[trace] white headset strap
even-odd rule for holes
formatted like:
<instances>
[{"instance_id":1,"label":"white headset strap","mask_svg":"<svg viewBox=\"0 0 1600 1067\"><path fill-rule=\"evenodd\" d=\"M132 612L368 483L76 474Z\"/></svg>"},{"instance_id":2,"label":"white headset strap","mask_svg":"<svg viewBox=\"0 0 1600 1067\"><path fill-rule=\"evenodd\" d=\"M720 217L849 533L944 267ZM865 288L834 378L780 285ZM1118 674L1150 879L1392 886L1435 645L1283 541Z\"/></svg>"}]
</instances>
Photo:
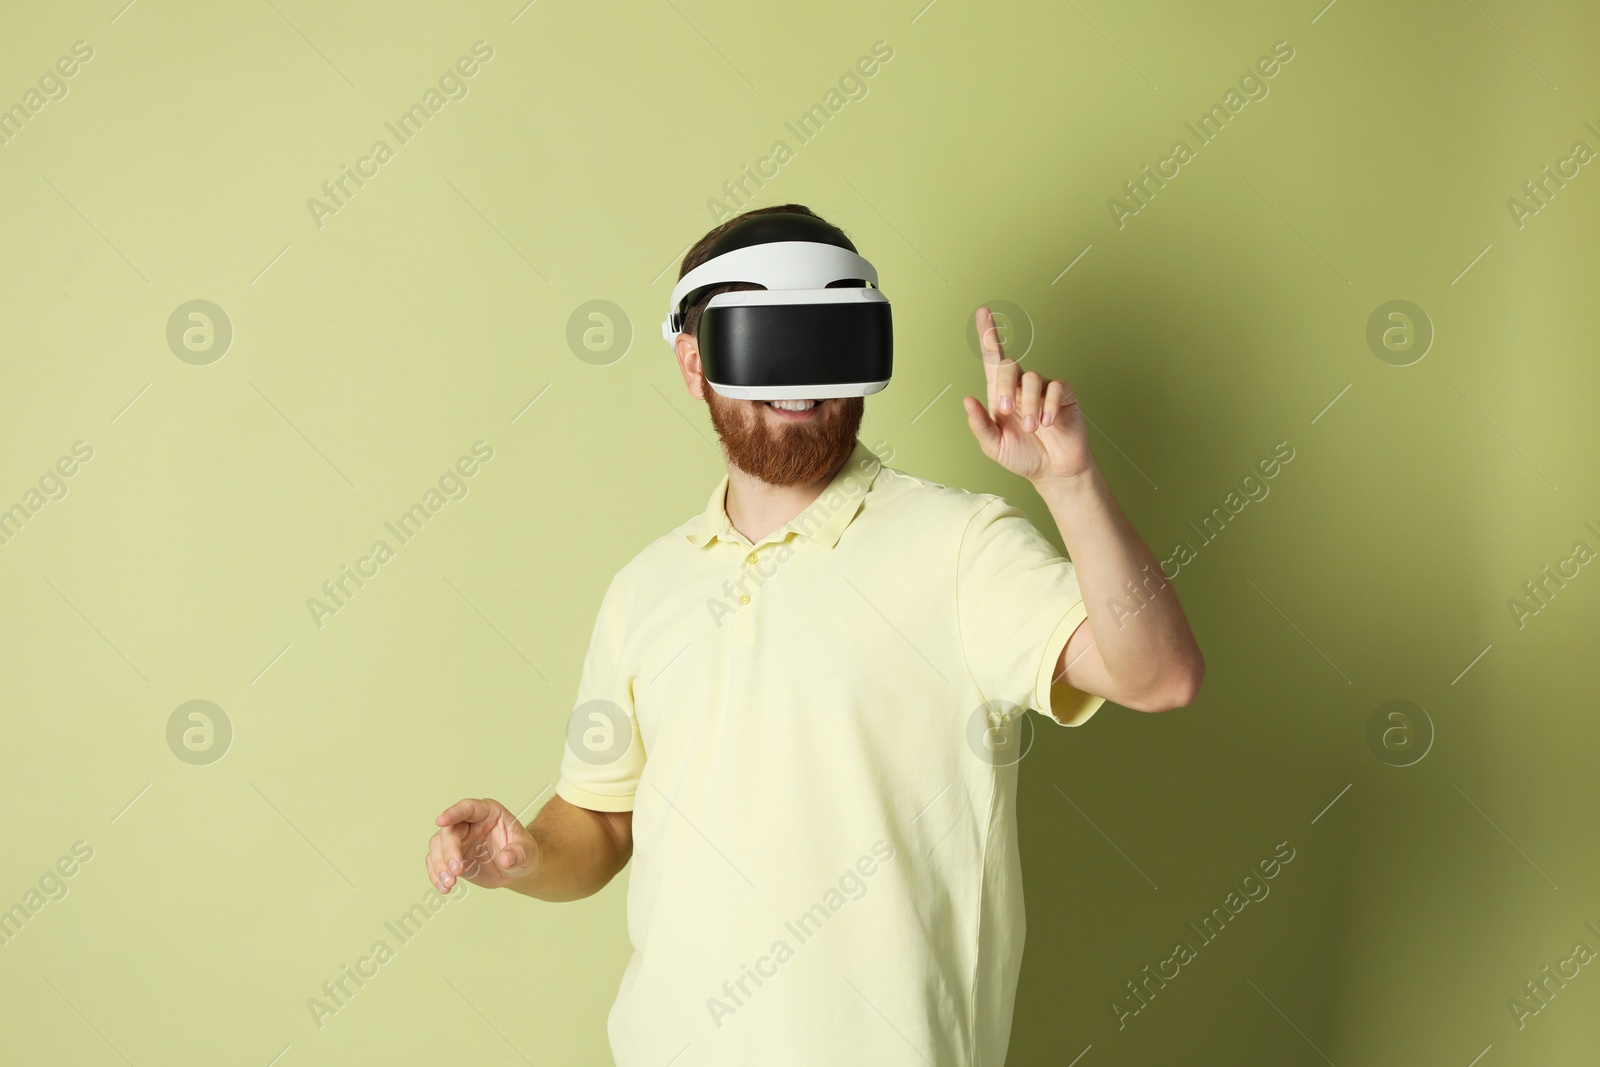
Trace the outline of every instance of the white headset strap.
<instances>
[{"instance_id":1,"label":"white headset strap","mask_svg":"<svg viewBox=\"0 0 1600 1067\"><path fill-rule=\"evenodd\" d=\"M689 292L699 288L733 282L748 282L762 285L769 289L820 289L837 280L861 278L877 287L878 274L871 264L857 253L835 245L806 241L780 241L748 246L722 254L693 269L678 281L671 294L668 317L662 323L663 338L671 343L679 331L672 327L680 302Z\"/></svg>"}]
</instances>

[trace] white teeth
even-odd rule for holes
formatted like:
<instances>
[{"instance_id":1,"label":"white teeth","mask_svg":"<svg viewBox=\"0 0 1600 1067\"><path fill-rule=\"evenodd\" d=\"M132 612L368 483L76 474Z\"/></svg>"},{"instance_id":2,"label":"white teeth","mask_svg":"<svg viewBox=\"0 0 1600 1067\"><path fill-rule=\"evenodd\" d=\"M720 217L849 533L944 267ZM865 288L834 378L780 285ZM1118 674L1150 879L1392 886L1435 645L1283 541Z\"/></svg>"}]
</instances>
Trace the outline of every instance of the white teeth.
<instances>
[{"instance_id":1,"label":"white teeth","mask_svg":"<svg viewBox=\"0 0 1600 1067\"><path fill-rule=\"evenodd\" d=\"M767 402L773 407L790 411L805 411L816 405L817 400L776 400Z\"/></svg>"}]
</instances>

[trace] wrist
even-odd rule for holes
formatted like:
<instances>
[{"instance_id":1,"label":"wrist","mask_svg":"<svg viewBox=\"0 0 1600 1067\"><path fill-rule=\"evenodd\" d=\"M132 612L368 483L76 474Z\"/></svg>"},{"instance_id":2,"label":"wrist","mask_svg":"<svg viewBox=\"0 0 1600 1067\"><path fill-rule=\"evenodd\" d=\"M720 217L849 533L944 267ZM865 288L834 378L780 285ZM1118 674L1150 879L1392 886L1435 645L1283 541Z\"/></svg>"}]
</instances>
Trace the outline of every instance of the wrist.
<instances>
[{"instance_id":1,"label":"wrist","mask_svg":"<svg viewBox=\"0 0 1600 1067\"><path fill-rule=\"evenodd\" d=\"M1092 461L1082 470L1073 474L1044 476L1030 480L1037 492L1044 497L1079 494L1093 489L1103 481L1097 464Z\"/></svg>"}]
</instances>

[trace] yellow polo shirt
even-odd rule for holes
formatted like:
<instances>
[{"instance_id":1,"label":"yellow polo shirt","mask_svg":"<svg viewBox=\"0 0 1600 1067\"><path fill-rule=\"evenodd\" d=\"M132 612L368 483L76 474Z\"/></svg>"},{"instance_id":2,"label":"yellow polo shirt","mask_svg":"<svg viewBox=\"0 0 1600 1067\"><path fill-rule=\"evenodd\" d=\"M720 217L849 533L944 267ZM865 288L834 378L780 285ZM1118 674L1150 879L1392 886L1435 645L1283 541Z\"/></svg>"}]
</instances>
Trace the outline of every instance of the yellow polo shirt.
<instances>
[{"instance_id":1,"label":"yellow polo shirt","mask_svg":"<svg viewBox=\"0 0 1600 1067\"><path fill-rule=\"evenodd\" d=\"M1060 652L1086 615L1073 566L1004 498L940 485L887 466L859 440L827 490L794 520L751 545L727 520L725 475L702 513L647 546L615 575L601 603L581 677L555 792L572 804L599 811L633 811L634 851L626 901L632 952L607 1023L617 1067L817 1067L859 1063L999 1067L1005 1058L1026 925L1014 812L1017 763L1032 740L1033 709L1067 726L1085 723L1104 700L1052 680Z\"/></svg>"}]
</instances>

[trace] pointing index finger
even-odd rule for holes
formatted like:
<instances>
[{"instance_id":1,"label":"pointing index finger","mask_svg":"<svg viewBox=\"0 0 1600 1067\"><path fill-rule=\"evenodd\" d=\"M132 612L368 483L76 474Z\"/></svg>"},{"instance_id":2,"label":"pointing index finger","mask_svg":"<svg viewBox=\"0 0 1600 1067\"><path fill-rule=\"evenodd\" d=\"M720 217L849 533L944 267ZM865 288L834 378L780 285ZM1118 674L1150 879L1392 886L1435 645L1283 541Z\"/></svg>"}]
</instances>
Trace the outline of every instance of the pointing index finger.
<instances>
[{"instance_id":1,"label":"pointing index finger","mask_svg":"<svg viewBox=\"0 0 1600 1067\"><path fill-rule=\"evenodd\" d=\"M1018 376L1018 363L1005 355L998 330L991 310L986 306L980 306L975 314L988 391L988 405L991 417L997 417L1003 412L996 406L1003 397L1014 401Z\"/></svg>"}]
</instances>

